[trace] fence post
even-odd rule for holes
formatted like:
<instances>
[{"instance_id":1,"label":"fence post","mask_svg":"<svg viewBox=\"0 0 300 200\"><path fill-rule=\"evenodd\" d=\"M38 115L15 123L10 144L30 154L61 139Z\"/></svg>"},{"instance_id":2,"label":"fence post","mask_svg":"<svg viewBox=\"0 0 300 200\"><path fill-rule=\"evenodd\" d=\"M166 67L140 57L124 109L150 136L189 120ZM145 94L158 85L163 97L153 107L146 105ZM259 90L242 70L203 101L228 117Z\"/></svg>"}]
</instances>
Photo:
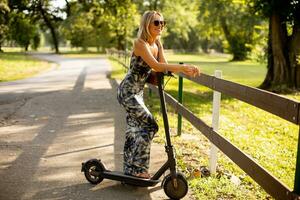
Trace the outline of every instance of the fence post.
<instances>
[{"instance_id":1,"label":"fence post","mask_svg":"<svg viewBox=\"0 0 300 200\"><path fill-rule=\"evenodd\" d=\"M295 176L294 183L294 192L298 195L300 196L300 126L299 126L298 143L297 153L296 164ZM300 113L297 115L299 116ZM298 111L300 112L300 110Z\"/></svg>"},{"instance_id":2,"label":"fence post","mask_svg":"<svg viewBox=\"0 0 300 200\"><path fill-rule=\"evenodd\" d=\"M212 122L212 127L214 131L218 131L219 125L220 104L221 98L221 93L216 91L213 91L213 103ZM211 143L210 156L210 163L209 167L211 174L212 174L216 173L217 161L217 152L218 150L216 146L212 144ZM216 70L215 73L215 77L217 78L221 78L222 76L222 71L218 70Z\"/></svg>"},{"instance_id":3,"label":"fence post","mask_svg":"<svg viewBox=\"0 0 300 200\"><path fill-rule=\"evenodd\" d=\"M178 102L182 104L183 100L183 77L179 76L177 77L179 77L178 84ZM177 135L180 136L182 131L182 117L180 113L178 113L178 118L177 131ZM183 64L181 61L179 64Z\"/></svg>"}]
</instances>

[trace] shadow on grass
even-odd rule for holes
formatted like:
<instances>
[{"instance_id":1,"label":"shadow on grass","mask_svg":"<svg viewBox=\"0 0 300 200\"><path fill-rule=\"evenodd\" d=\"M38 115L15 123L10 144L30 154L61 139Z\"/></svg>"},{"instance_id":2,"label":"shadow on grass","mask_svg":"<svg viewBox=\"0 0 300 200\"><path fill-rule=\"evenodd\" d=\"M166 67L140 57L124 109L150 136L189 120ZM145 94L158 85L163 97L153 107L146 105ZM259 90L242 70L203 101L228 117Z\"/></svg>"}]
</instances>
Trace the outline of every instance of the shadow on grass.
<instances>
[{"instance_id":1,"label":"shadow on grass","mask_svg":"<svg viewBox=\"0 0 300 200\"><path fill-rule=\"evenodd\" d=\"M212 105L213 97L213 91L209 91L198 93L191 92L187 91L183 91L183 105L186 106L192 111L197 113L198 112L202 109L200 105ZM149 92L145 92L145 97L150 105L150 107L156 110L159 110L160 108L158 96L156 94L152 94L152 97L149 97ZM178 91L176 90L167 90L166 92L176 99L177 100L178 95ZM221 96L222 100L231 100L236 99L224 94Z\"/></svg>"}]
</instances>

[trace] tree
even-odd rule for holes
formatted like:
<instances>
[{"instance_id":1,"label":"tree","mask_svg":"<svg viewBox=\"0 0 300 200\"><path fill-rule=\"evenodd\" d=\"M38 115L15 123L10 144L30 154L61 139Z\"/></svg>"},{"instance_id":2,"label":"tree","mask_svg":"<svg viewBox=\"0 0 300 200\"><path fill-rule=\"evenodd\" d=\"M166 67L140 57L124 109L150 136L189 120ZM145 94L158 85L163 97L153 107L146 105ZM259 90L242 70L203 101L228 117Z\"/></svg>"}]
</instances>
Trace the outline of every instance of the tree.
<instances>
[{"instance_id":1,"label":"tree","mask_svg":"<svg viewBox=\"0 0 300 200\"><path fill-rule=\"evenodd\" d=\"M247 56L251 51L251 47L254 43L253 39L254 29L255 25L260 25L260 19L256 16L249 13L249 8L244 0L234 1L236 0L207 0L200 2L199 12L199 16L198 18L201 23L201 35L209 42L212 37L214 41L218 40L222 40L227 41L223 45L229 52L233 54L233 61L241 60L245 60Z\"/></svg>"},{"instance_id":2,"label":"tree","mask_svg":"<svg viewBox=\"0 0 300 200\"><path fill-rule=\"evenodd\" d=\"M96 46L98 50L102 47L102 48L116 47L123 50L127 48L129 39L131 39L135 28L138 26L138 19L136 5L131 3L131 0L121 0L99 1L94 0L88 1L82 0L75 3L70 3L69 8L71 11L67 19L64 23L63 31L66 36L71 42L72 46L81 46L84 50L85 46Z\"/></svg>"},{"instance_id":3,"label":"tree","mask_svg":"<svg viewBox=\"0 0 300 200\"><path fill-rule=\"evenodd\" d=\"M189 0L175 0L171 1L164 1L163 14L164 18L167 22L167 26L163 35L164 41L164 45L166 48L170 48L190 50L197 50L199 45L199 37L197 32L195 32L195 28L198 24L197 19L197 2Z\"/></svg>"},{"instance_id":4,"label":"tree","mask_svg":"<svg viewBox=\"0 0 300 200\"><path fill-rule=\"evenodd\" d=\"M25 51L27 51L29 46L34 40L34 38L38 37L38 29L27 16L23 13L19 13L11 12L10 15L9 32L10 30L10 38L14 40L21 46L25 48ZM39 46L36 43L35 46Z\"/></svg>"},{"instance_id":5,"label":"tree","mask_svg":"<svg viewBox=\"0 0 300 200\"><path fill-rule=\"evenodd\" d=\"M41 40L40 33L39 35L38 30L34 35L33 39L32 37L31 47L32 49L37 50L40 45Z\"/></svg>"},{"instance_id":6,"label":"tree","mask_svg":"<svg viewBox=\"0 0 300 200\"><path fill-rule=\"evenodd\" d=\"M120 49L124 50L128 48L128 44L129 40L133 37L134 32L138 27L138 23L139 17L137 13L137 9L135 4L133 4L131 0L111 0L109 1L105 1L107 2L103 5L105 8L105 14L104 23L108 24L108 29L112 32L113 36L111 42L116 43L117 48Z\"/></svg>"},{"instance_id":7,"label":"tree","mask_svg":"<svg viewBox=\"0 0 300 200\"><path fill-rule=\"evenodd\" d=\"M269 20L268 50L268 55L267 74L264 81L261 85L261 88L279 92L287 89L300 88L300 68L299 64L300 48L300 2L291 0L288 1L284 0L253 0L251 4L255 12L263 16Z\"/></svg>"},{"instance_id":8,"label":"tree","mask_svg":"<svg viewBox=\"0 0 300 200\"><path fill-rule=\"evenodd\" d=\"M52 43L54 47L56 53L59 53L59 40L58 31L57 31L60 23L63 19L62 18L58 16L59 10L60 9L54 8L51 5L51 0L8 0L9 6L11 10L16 12L17 13L26 13L26 16L34 23L40 24L42 28L43 27L47 27L49 30L51 34L52 38Z\"/></svg>"},{"instance_id":9,"label":"tree","mask_svg":"<svg viewBox=\"0 0 300 200\"><path fill-rule=\"evenodd\" d=\"M5 0L0 0L0 52L4 51L1 48L3 42L7 36L8 32L8 14L10 10L7 4L7 1Z\"/></svg>"},{"instance_id":10,"label":"tree","mask_svg":"<svg viewBox=\"0 0 300 200\"><path fill-rule=\"evenodd\" d=\"M54 9L54 10L51 9L50 0L34 0L32 1L33 5L32 8L33 12L38 10L39 14L37 14L37 19L43 19L44 24L50 31L52 38L52 43L54 46L55 52L58 53L59 53L59 34L57 30L59 26L60 22L64 21L63 20L62 18L55 15L56 14L59 12L58 9Z\"/></svg>"},{"instance_id":11,"label":"tree","mask_svg":"<svg viewBox=\"0 0 300 200\"><path fill-rule=\"evenodd\" d=\"M82 12L78 11L75 15L70 15L64 23L63 33L70 42L73 47L82 47L83 51L87 51L87 47L92 45L91 41L94 35L93 34L94 29L91 23L93 16L91 13L86 12Z\"/></svg>"}]
</instances>

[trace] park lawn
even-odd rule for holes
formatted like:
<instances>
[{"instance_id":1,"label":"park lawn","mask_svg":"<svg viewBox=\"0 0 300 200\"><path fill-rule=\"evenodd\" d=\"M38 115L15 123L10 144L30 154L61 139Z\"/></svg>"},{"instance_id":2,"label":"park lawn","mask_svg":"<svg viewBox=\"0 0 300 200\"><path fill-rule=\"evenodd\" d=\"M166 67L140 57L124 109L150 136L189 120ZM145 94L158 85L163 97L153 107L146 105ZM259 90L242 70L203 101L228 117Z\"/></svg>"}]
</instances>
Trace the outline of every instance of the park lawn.
<instances>
[{"instance_id":1,"label":"park lawn","mask_svg":"<svg viewBox=\"0 0 300 200\"><path fill-rule=\"evenodd\" d=\"M10 52L8 53L0 53L0 82L12 81L26 78L31 77L37 74L50 68L51 64L48 62L43 61L39 60L33 58L28 55L21 53Z\"/></svg>"},{"instance_id":2,"label":"park lawn","mask_svg":"<svg viewBox=\"0 0 300 200\"><path fill-rule=\"evenodd\" d=\"M116 59L110 56L109 57L110 62L112 66L112 68L111 77L118 80L122 80L124 77L126 73L126 68L119 63Z\"/></svg>"},{"instance_id":3,"label":"park lawn","mask_svg":"<svg viewBox=\"0 0 300 200\"><path fill-rule=\"evenodd\" d=\"M223 75L222 74L222 78L228 80L236 82L245 85L257 87L263 80L266 73L266 68L264 64L259 63L251 61L233 62L229 62L231 56L225 54L217 55L212 55L202 54L198 55L174 54L166 54L168 62L173 63L177 63L181 62L189 64L193 64L199 67L201 71L206 74L213 75L216 70L221 70Z\"/></svg>"},{"instance_id":4,"label":"park lawn","mask_svg":"<svg viewBox=\"0 0 300 200\"><path fill-rule=\"evenodd\" d=\"M290 188L293 188L298 136L298 127L280 118L259 109L255 107L223 95L221 104L219 133L224 136L234 144L256 160L259 163ZM172 108L169 106L169 120L173 136L173 140L176 151L178 165L181 169L189 178L189 183L194 192L195 198L200 199L264 199L269 198L268 194L236 165L232 162L223 154L219 152L218 168L218 172L216 176L211 176L207 178L195 178L192 176L194 171L202 166L208 166L208 157L210 144L206 138L187 121L183 119L183 135L180 137L176 137L177 116ZM215 69L222 70L224 79L250 86L256 87L263 81L266 71L265 65L249 61L241 62L228 62L229 56L188 55L180 54L166 54L169 62L174 63L183 62L188 63L192 63L201 67L202 72L209 74L213 74ZM184 91L183 104L208 124L211 125L212 102L212 91L209 89L184 79ZM154 95L150 98L147 91L145 94L145 101L151 111L158 120L160 126L163 127L159 106L159 99ZM167 84L166 89L172 96L177 97L177 79L171 79ZM124 78L124 69L117 62L112 61L114 67L113 78ZM162 127L158 134L154 141L164 143L164 134ZM241 184L237 185L233 184L228 177L233 175L241 179ZM286 95L290 98L300 100L300 93Z\"/></svg>"}]
</instances>

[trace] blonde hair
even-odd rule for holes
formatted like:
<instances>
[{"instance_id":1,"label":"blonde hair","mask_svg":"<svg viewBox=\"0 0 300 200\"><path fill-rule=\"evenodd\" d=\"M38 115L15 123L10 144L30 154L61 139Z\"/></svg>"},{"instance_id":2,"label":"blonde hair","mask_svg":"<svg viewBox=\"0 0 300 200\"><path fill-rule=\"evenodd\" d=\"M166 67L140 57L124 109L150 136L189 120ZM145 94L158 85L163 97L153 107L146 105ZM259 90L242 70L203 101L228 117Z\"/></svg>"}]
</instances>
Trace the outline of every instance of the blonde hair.
<instances>
[{"instance_id":1,"label":"blonde hair","mask_svg":"<svg viewBox=\"0 0 300 200\"><path fill-rule=\"evenodd\" d=\"M149 30L149 26L152 20L155 15L156 14L163 18L162 14L157 11L146 11L143 15L141 19L140 25L139 28L137 35L138 39L141 39L145 41L149 41L147 40L152 37Z\"/></svg>"}]
</instances>

